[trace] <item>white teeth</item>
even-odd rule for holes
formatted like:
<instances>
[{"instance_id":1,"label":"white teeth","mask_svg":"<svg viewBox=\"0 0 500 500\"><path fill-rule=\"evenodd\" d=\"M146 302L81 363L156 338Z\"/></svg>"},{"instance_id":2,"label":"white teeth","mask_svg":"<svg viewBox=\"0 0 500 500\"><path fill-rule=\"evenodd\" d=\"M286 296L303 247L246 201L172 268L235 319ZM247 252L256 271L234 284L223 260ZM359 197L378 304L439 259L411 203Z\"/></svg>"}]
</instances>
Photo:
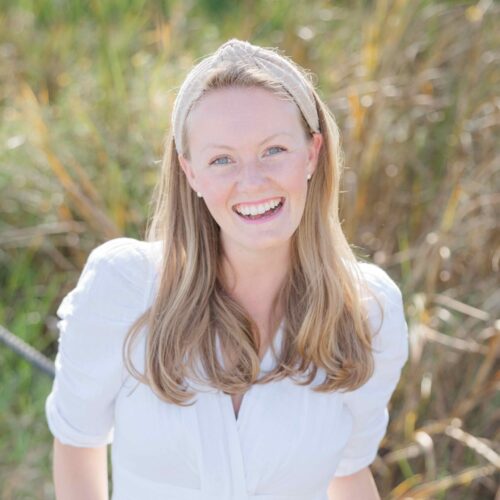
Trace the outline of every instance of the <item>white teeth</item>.
<instances>
[{"instance_id":1,"label":"white teeth","mask_svg":"<svg viewBox=\"0 0 500 500\"><path fill-rule=\"evenodd\" d=\"M245 215L253 215L253 216L262 214L269 210L278 206L281 200L277 199L272 201L257 205L249 206L236 207L236 209L240 214Z\"/></svg>"}]
</instances>

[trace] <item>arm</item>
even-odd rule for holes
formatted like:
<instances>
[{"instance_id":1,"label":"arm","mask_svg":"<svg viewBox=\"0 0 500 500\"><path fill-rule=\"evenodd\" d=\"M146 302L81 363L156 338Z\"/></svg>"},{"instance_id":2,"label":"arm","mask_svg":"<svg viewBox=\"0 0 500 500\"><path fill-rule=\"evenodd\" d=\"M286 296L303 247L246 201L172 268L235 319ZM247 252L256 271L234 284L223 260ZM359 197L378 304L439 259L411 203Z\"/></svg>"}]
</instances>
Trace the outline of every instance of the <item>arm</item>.
<instances>
[{"instance_id":1,"label":"arm","mask_svg":"<svg viewBox=\"0 0 500 500\"><path fill-rule=\"evenodd\" d=\"M355 473L347 476L339 477L334 477L330 483L328 489L328 500L350 500L354 499L373 500L380 500L380 497L373 476L368 466Z\"/></svg>"},{"instance_id":2,"label":"arm","mask_svg":"<svg viewBox=\"0 0 500 500\"><path fill-rule=\"evenodd\" d=\"M328 489L329 500L358 499L379 500L379 495L369 465L375 460L379 446L386 432L389 421L388 404L400 378L401 371L409 356L409 345L408 326L406 322L401 291L387 273L377 266L364 263L361 267L368 286L376 295L382 306L383 312L379 308L377 302L369 295L363 296L372 332L377 332L372 339L373 354L375 366L372 376L361 386L344 394L344 402L352 416L353 424L350 436L339 461Z\"/></svg>"},{"instance_id":3,"label":"arm","mask_svg":"<svg viewBox=\"0 0 500 500\"><path fill-rule=\"evenodd\" d=\"M115 401L124 380L125 371L122 358L122 348L128 328L143 310L150 280L150 265L141 243L128 238L118 238L109 241L93 250L89 256L75 288L66 295L57 310L59 335L59 342L55 365L56 371L52 389L46 400L45 407L47 422L54 438L53 459L53 476L57 500L108 500L107 445L113 442Z\"/></svg>"},{"instance_id":4,"label":"arm","mask_svg":"<svg viewBox=\"0 0 500 500\"><path fill-rule=\"evenodd\" d=\"M65 445L55 438L53 452L53 476L57 500L108 500L107 449L107 445L94 448L84 448Z\"/></svg>"}]
</instances>

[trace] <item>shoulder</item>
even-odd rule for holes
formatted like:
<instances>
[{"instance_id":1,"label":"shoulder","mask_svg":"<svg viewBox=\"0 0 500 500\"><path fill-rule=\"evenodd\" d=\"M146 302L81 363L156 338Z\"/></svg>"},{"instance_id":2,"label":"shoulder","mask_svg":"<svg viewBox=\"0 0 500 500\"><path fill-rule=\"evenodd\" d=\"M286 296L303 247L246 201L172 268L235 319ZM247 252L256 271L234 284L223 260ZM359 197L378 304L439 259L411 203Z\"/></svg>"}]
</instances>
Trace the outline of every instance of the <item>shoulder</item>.
<instances>
[{"instance_id":1,"label":"shoulder","mask_svg":"<svg viewBox=\"0 0 500 500\"><path fill-rule=\"evenodd\" d=\"M89 307L103 318L127 318L132 315L136 314L136 310L143 307L153 279L154 259L152 244L148 242L126 237L119 237L107 241L95 247L89 254L75 287L65 296L58 309L58 316L62 317L82 310L82 316L86 314L85 310Z\"/></svg>"},{"instance_id":2,"label":"shoulder","mask_svg":"<svg viewBox=\"0 0 500 500\"><path fill-rule=\"evenodd\" d=\"M128 237L118 237L100 244L93 249L89 255L89 260L116 267L126 266L128 264L143 265L148 261L149 247L150 243Z\"/></svg>"},{"instance_id":3,"label":"shoulder","mask_svg":"<svg viewBox=\"0 0 500 500\"><path fill-rule=\"evenodd\" d=\"M366 383L357 389L347 393L347 401L359 416L380 406L384 407L395 388L400 377L401 371L409 357L409 332L405 314L402 292L397 284L384 269L374 264L359 261L356 265L361 281L361 299L372 334L372 342L374 365L374 373Z\"/></svg>"},{"instance_id":4,"label":"shoulder","mask_svg":"<svg viewBox=\"0 0 500 500\"><path fill-rule=\"evenodd\" d=\"M398 308L402 306L403 298L402 293L399 286L393 278L383 269L379 266L372 263L359 261L354 264L350 263L349 268L354 274L357 280L356 282L359 288L361 300L372 310L376 302L380 302L384 309Z\"/></svg>"},{"instance_id":5,"label":"shoulder","mask_svg":"<svg viewBox=\"0 0 500 500\"><path fill-rule=\"evenodd\" d=\"M150 281L157 257L157 243L144 241L128 237L118 237L100 244L91 251L86 262L86 267L93 267L101 273L105 273L127 282L132 286L142 285L145 280Z\"/></svg>"},{"instance_id":6,"label":"shoulder","mask_svg":"<svg viewBox=\"0 0 500 500\"><path fill-rule=\"evenodd\" d=\"M368 320L374 334L374 347L389 357L394 356L404 358L408 357L408 328L405 315L403 296L399 286L393 278L386 271L376 264L365 262L357 262L356 266L360 280L360 295L361 301L366 311Z\"/></svg>"}]
</instances>

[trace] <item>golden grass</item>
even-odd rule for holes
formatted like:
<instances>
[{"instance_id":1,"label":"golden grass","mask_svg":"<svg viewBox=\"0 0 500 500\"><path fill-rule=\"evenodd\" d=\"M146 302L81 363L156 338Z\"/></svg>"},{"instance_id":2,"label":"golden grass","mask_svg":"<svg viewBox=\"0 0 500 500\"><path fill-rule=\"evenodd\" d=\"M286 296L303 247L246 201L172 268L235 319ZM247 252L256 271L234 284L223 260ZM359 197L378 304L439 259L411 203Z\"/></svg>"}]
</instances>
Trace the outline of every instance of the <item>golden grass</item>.
<instances>
[{"instance_id":1,"label":"golden grass","mask_svg":"<svg viewBox=\"0 0 500 500\"><path fill-rule=\"evenodd\" d=\"M234 35L267 46L277 46L317 75L319 90L339 120L346 157L342 204L343 227L357 252L387 269L403 290L411 340L411 356L391 405L389 429L372 469L383 498L495 499L499 476L498 413L500 311L499 150L499 5L493 1L465 2L381 0L370 2L295 2L293 8L283 0L234 3L221 1L151 3L129 0L126 8L119 1L55 3L49 0L8 2L0 15L0 144L0 187L1 323L52 357L56 349L55 307L72 285L89 250L99 242L120 235L141 237L176 89L194 61ZM5 498L53 498L50 471L50 436L44 422L43 403L51 384L14 356L0 350L3 369L0 428L0 497Z\"/></svg>"}]
</instances>

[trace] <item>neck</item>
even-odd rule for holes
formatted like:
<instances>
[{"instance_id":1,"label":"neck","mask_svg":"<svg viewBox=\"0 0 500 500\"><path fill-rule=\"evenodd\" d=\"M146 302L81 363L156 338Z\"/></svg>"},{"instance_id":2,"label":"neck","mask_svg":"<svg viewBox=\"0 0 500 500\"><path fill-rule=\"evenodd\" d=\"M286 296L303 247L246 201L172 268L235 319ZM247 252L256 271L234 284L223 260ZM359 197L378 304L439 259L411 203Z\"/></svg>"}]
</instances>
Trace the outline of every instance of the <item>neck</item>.
<instances>
[{"instance_id":1,"label":"neck","mask_svg":"<svg viewBox=\"0 0 500 500\"><path fill-rule=\"evenodd\" d=\"M283 283L289 271L290 257L290 245L286 245L259 251L255 251L229 245L223 245L224 250L222 263L223 279L224 286L229 294L246 309L261 331L265 335L274 328L274 319L281 318L281 311L272 311L272 303ZM272 318L275 313L278 318Z\"/></svg>"}]
</instances>

